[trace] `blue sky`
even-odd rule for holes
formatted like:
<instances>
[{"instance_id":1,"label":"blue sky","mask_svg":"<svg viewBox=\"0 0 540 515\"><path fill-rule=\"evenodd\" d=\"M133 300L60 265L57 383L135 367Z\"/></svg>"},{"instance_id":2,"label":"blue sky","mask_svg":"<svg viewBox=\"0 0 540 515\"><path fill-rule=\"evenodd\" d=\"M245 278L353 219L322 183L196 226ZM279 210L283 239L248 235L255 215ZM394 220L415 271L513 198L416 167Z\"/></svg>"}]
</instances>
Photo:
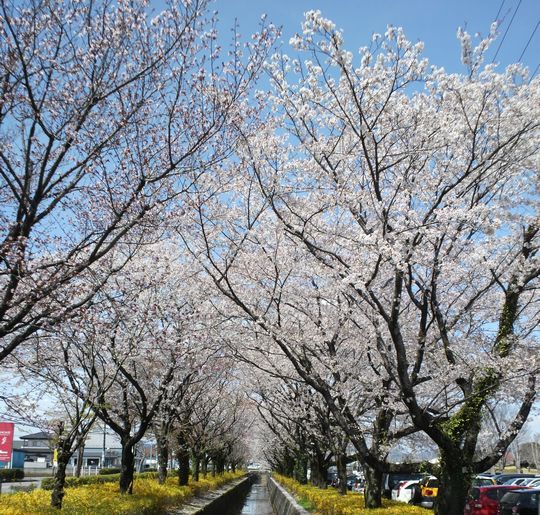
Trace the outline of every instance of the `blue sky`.
<instances>
[{"instance_id":1,"label":"blue sky","mask_svg":"<svg viewBox=\"0 0 540 515\"><path fill-rule=\"evenodd\" d=\"M347 48L353 52L361 46L368 46L372 32L384 33L388 24L403 27L408 38L414 41L425 41L425 54L431 62L452 72L464 71L460 61L460 50L456 35L458 26L465 27L471 34L480 33L485 35L500 9L499 19L501 23L499 38L490 49L489 58L493 57L507 28L509 28L497 56L497 61L504 65L517 61L540 18L540 0L415 0L381 0L377 1L359 0L216 0L214 4L221 20L220 29L230 28L236 18L240 25L240 31L245 37L255 31L261 14L265 12L274 24L282 26L286 52L293 53L287 44L290 36L299 31L304 12L313 9L319 9L325 17L330 18L338 27L343 29ZM540 28L539 26L522 59L533 71L540 62Z\"/></svg>"}]
</instances>

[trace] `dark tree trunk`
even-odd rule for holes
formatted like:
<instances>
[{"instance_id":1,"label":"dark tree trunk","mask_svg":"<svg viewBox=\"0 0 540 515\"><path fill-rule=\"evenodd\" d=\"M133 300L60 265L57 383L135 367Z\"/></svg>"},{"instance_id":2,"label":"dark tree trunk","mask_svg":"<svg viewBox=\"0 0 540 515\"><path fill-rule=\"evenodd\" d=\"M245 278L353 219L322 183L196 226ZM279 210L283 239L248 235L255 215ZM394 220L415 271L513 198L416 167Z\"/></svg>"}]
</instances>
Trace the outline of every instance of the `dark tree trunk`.
<instances>
[{"instance_id":1,"label":"dark tree trunk","mask_svg":"<svg viewBox=\"0 0 540 515\"><path fill-rule=\"evenodd\" d=\"M467 472L467 468L460 459L460 452L441 452L441 464L438 494L434 512L438 515L463 515L467 496L471 483L471 477Z\"/></svg>"},{"instance_id":2,"label":"dark tree trunk","mask_svg":"<svg viewBox=\"0 0 540 515\"><path fill-rule=\"evenodd\" d=\"M189 452L185 447L181 446L177 451L178 469L178 483L180 486L184 486L188 484L189 480Z\"/></svg>"},{"instance_id":3,"label":"dark tree trunk","mask_svg":"<svg viewBox=\"0 0 540 515\"><path fill-rule=\"evenodd\" d=\"M209 459L207 455L206 454L202 457L201 464L201 470L203 478L206 479L208 471L208 461Z\"/></svg>"},{"instance_id":4,"label":"dark tree trunk","mask_svg":"<svg viewBox=\"0 0 540 515\"><path fill-rule=\"evenodd\" d=\"M197 482L199 481L200 462L200 458L194 455L192 456L193 466L193 474L192 476L194 481Z\"/></svg>"},{"instance_id":5,"label":"dark tree trunk","mask_svg":"<svg viewBox=\"0 0 540 515\"><path fill-rule=\"evenodd\" d=\"M51 495L51 506L54 508L61 509L63 500L65 493L64 489L66 477L66 468L72 454L67 444L65 444L63 448L59 446L57 449L57 464L54 479L53 489Z\"/></svg>"},{"instance_id":6,"label":"dark tree trunk","mask_svg":"<svg viewBox=\"0 0 540 515\"><path fill-rule=\"evenodd\" d=\"M339 492L342 496L347 494L347 477L346 462L345 455L341 452L336 455L336 463L338 475L339 483Z\"/></svg>"},{"instance_id":7,"label":"dark tree trunk","mask_svg":"<svg viewBox=\"0 0 540 515\"><path fill-rule=\"evenodd\" d=\"M121 467L119 485L121 494L132 494L133 492L134 471L135 459L133 447L133 443L130 438L120 440L122 444Z\"/></svg>"},{"instance_id":8,"label":"dark tree trunk","mask_svg":"<svg viewBox=\"0 0 540 515\"><path fill-rule=\"evenodd\" d=\"M80 478L82 469L84 456L84 442L80 444L77 450L77 462L75 470L75 476Z\"/></svg>"},{"instance_id":9,"label":"dark tree trunk","mask_svg":"<svg viewBox=\"0 0 540 515\"><path fill-rule=\"evenodd\" d=\"M369 467L364 465L365 481L365 492L364 490L365 504L365 508L378 508L382 506L382 473Z\"/></svg>"},{"instance_id":10,"label":"dark tree trunk","mask_svg":"<svg viewBox=\"0 0 540 515\"><path fill-rule=\"evenodd\" d=\"M237 465L236 463L232 463L231 466L231 471L234 473L236 473Z\"/></svg>"},{"instance_id":11,"label":"dark tree trunk","mask_svg":"<svg viewBox=\"0 0 540 515\"><path fill-rule=\"evenodd\" d=\"M283 473L288 477L293 477L295 469L295 461L293 456L287 453L287 454L283 468Z\"/></svg>"},{"instance_id":12,"label":"dark tree trunk","mask_svg":"<svg viewBox=\"0 0 540 515\"><path fill-rule=\"evenodd\" d=\"M167 476L167 468L169 457L169 451L167 438L163 436L159 436L157 439L157 444L158 468L158 480L159 484L164 484L166 480Z\"/></svg>"},{"instance_id":13,"label":"dark tree trunk","mask_svg":"<svg viewBox=\"0 0 540 515\"><path fill-rule=\"evenodd\" d=\"M306 457L301 456L296 459L293 474L293 478L302 484L307 484L307 468L308 462Z\"/></svg>"},{"instance_id":14,"label":"dark tree trunk","mask_svg":"<svg viewBox=\"0 0 540 515\"><path fill-rule=\"evenodd\" d=\"M221 475L222 474L224 473L225 465L225 459L222 457L220 456L216 458L216 473Z\"/></svg>"},{"instance_id":15,"label":"dark tree trunk","mask_svg":"<svg viewBox=\"0 0 540 515\"><path fill-rule=\"evenodd\" d=\"M310 480L313 485L319 488L325 489L327 487L326 478L326 466L324 460L319 453L316 453L311 462L311 476Z\"/></svg>"}]
</instances>

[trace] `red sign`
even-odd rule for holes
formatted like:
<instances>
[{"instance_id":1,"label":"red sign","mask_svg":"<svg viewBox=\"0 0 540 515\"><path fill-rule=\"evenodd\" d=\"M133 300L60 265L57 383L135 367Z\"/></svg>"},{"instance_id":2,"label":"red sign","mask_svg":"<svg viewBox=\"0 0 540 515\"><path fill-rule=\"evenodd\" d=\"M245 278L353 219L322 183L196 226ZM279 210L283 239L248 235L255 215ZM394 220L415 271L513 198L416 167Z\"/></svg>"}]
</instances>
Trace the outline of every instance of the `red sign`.
<instances>
[{"instance_id":1,"label":"red sign","mask_svg":"<svg viewBox=\"0 0 540 515\"><path fill-rule=\"evenodd\" d=\"M10 462L12 458L12 447L14 431L14 423L8 422L0 422L0 462Z\"/></svg>"}]
</instances>

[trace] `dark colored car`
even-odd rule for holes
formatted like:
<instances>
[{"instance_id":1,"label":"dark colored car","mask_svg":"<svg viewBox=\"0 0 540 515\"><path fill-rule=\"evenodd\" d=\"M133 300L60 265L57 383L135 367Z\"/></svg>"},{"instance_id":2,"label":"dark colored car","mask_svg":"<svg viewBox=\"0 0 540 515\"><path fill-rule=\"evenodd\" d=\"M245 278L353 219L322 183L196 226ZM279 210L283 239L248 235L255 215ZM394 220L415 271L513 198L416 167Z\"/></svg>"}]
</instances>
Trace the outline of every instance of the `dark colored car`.
<instances>
[{"instance_id":1,"label":"dark colored car","mask_svg":"<svg viewBox=\"0 0 540 515\"><path fill-rule=\"evenodd\" d=\"M506 473L504 474L498 474L494 476L494 478L498 484L503 484L512 479L523 478L529 478L537 476L535 475L537 474L515 473Z\"/></svg>"},{"instance_id":2,"label":"dark colored car","mask_svg":"<svg viewBox=\"0 0 540 515\"><path fill-rule=\"evenodd\" d=\"M498 510L498 515L539 515L540 511L540 489L518 489L505 493L501 499Z\"/></svg>"},{"instance_id":3,"label":"dark colored car","mask_svg":"<svg viewBox=\"0 0 540 515\"><path fill-rule=\"evenodd\" d=\"M518 490L522 487L511 485L491 485L487 486L476 486L471 488L469 495L467 499L465 508L464 515L497 515L497 511L499 506L500 500L504 494L511 490Z\"/></svg>"},{"instance_id":4,"label":"dark colored car","mask_svg":"<svg viewBox=\"0 0 540 515\"><path fill-rule=\"evenodd\" d=\"M353 490L354 486L359 484L361 480L355 475L350 475L352 476L347 476L347 489L349 490Z\"/></svg>"}]
</instances>

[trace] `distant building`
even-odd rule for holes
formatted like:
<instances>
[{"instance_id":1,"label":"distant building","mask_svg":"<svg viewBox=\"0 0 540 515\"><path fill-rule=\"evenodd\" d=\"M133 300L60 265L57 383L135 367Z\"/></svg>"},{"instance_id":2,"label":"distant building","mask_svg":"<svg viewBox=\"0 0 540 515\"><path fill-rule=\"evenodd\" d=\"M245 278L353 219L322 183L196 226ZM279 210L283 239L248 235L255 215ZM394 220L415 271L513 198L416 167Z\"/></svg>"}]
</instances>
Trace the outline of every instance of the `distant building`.
<instances>
[{"instance_id":1,"label":"distant building","mask_svg":"<svg viewBox=\"0 0 540 515\"><path fill-rule=\"evenodd\" d=\"M109 467L119 467L121 463L121 443L118 435L107 426L96 426L88 434L84 446L82 467L100 468ZM14 449L21 453L18 457L19 461L23 459L25 468L50 468L54 466L54 448L53 435L44 431L23 436L19 441L14 441ZM143 469L157 465L155 444L148 442L139 444L136 450L135 465L136 469ZM74 468L77 464L78 452L75 450L69 462L69 466Z\"/></svg>"},{"instance_id":2,"label":"distant building","mask_svg":"<svg viewBox=\"0 0 540 515\"><path fill-rule=\"evenodd\" d=\"M24 468L24 464L25 452L23 449L17 448L13 448L12 453L12 459L11 463L7 462L0 461L0 469L5 468L17 468L21 469Z\"/></svg>"},{"instance_id":3,"label":"distant building","mask_svg":"<svg viewBox=\"0 0 540 515\"><path fill-rule=\"evenodd\" d=\"M21 436L21 442L14 442L14 447L24 452L24 466L27 468L47 468L52 466L53 457L52 440L52 435L44 432L29 434L30 435Z\"/></svg>"},{"instance_id":4,"label":"distant building","mask_svg":"<svg viewBox=\"0 0 540 515\"><path fill-rule=\"evenodd\" d=\"M121 458L121 444L119 438L110 428L97 428L89 432L85 442L82 467L99 467L97 468L119 466ZM19 451L24 453L24 468L49 468L53 466L54 448L53 435L45 432L40 432L22 436L20 441L14 441L14 448ZM76 466L79 453L75 452L70 460L69 465Z\"/></svg>"},{"instance_id":5,"label":"distant building","mask_svg":"<svg viewBox=\"0 0 540 515\"><path fill-rule=\"evenodd\" d=\"M121 459L121 443L119 437L109 427L97 426L93 430L89 432L85 444L83 456L83 467L115 467L120 465ZM77 453L74 454L70 461L73 466L77 465Z\"/></svg>"}]
</instances>

